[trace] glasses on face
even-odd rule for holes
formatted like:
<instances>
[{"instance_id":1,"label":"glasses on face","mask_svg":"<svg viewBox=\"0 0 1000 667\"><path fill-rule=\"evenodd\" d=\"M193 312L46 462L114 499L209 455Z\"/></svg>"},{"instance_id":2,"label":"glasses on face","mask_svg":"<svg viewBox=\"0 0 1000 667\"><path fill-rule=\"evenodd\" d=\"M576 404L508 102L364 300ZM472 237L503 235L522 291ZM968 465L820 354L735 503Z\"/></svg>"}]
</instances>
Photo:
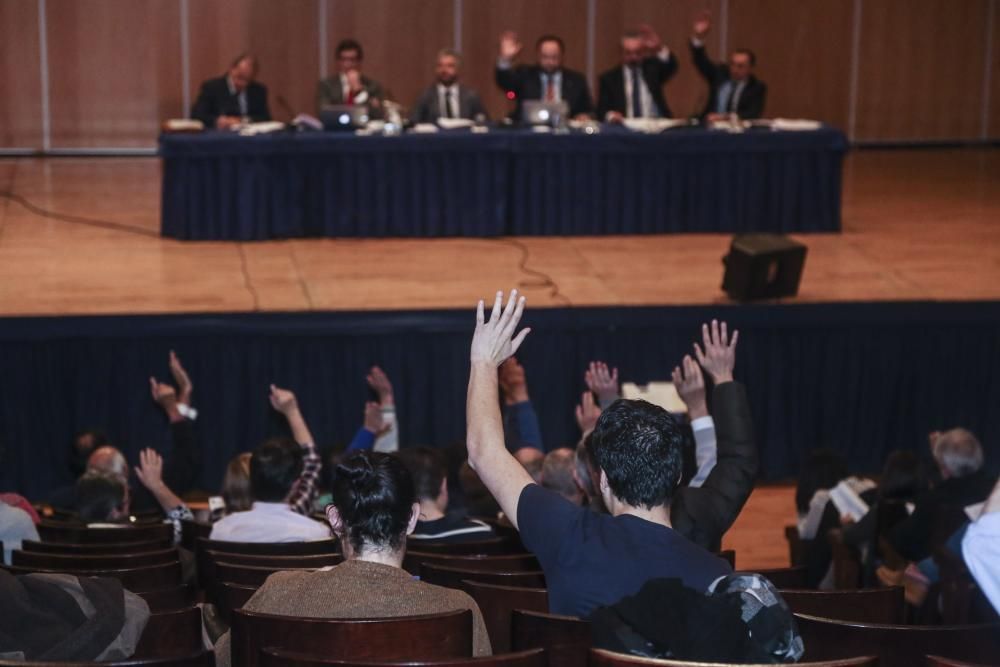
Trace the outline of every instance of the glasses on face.
<instances>
[{"instance_id":1,"label":"glasses on face","mask_svg":"<svg viewBox=\"0 0 1000 667\"><path fill-rule=\"evenodd\" d=\"M338 61L343 62L359 62L360 58L356 55L347 55L344 54L337 56Z\"/></svg>"}]
</instances>

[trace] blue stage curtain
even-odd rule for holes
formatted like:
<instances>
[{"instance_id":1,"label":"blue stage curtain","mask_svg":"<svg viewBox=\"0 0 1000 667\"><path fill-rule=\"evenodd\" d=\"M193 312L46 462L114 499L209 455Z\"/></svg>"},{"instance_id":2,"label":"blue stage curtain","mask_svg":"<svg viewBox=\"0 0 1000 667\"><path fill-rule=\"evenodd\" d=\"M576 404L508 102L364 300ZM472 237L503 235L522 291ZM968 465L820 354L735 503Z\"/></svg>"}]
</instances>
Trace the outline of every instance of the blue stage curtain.
<instances>
[{"instance_id":1,"label":"blue stage curtain","mask_svg":"<svg viewBox=\"0 0 1000 667\"><path fill-rule=\"evenodd\" d=\"M361 422L363 403L369 396L364 377L369 365L380 364L395 382L402 444L444 446L463 442L469 342L475 314L464 311L49 318L6 318L0 327L0 488L39 498L70 479L66 470L71 437L76 427L103 426L134 462L140 448L152 445L169 451L168 423L149 397L148 377L168 378L167 351L176 348L192 375L203 456L202 485L216 489L227 459L285 428L267 402L270 382L294 389L320 446L347 442ZM699 334L701 322L722 317L741 330L736 375L748 388L761 455L763 479L794 477L807 450L827 446L844 452L854 470L875 472L893 447L926 452L926 432L962 424L979 434L987 450L988 465L997 465L1000 424L1000 302L630 308L534 309L525 319L534 329L518 356L524 364L547 448L574 444L578 437L572 411L583 390L583 371L588 361L600 358L620 368L623 379L634 381L665 380Z\"/></svg>"}]
</instances>

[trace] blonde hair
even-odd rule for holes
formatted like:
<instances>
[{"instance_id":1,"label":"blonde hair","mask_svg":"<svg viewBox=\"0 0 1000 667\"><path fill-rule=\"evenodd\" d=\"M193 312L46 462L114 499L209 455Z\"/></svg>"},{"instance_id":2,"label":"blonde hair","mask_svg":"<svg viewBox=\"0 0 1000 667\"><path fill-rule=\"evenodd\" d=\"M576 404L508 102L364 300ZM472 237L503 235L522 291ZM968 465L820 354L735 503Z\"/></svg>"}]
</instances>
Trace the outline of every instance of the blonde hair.
<instances>
[{"instance_id":1,"label":"blonde hair","mask_svg":"<svg viewBox=\"0 0 1000 667\"><path fill-rule=\"evenodd\" d=\"M231 459L226 469L222 484L222 495L226 505L226 513L250 510L253 500L250 488L250 467L251 453L244 452Z\"/></svg>"}]
</instances>

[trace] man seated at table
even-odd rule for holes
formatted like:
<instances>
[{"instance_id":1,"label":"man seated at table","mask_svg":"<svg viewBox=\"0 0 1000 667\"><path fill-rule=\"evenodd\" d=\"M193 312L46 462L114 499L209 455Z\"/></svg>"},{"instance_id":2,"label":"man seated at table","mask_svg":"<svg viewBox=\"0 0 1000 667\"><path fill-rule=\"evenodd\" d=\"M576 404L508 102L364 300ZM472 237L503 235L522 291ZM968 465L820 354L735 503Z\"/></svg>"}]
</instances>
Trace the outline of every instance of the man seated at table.
<instances>
[{"instance_id":1,"label":"man seated at table","mask_svg":"<svg viewBox=\"0 0 1000 667\"><path fill-rule=\"evenodd\" d=\"M705 50L705 39L711 27L710 14L704 13L695 21L691 41L691 51L696 68L709 85L708 101L702 114L709 121L722 120L734 113L741 119L757 119L762 117L766 100L767 86L755 77L753 72L756 62L755 54L748 49L737 49L730 53L728 63L715 63L710 60Z\"/></svg>"},{"instance_id":2,"label":"man seated at table","mask_svg":"<svg viewBox=\"0 0 1000 667\"><path fill-rule=\"evenodd\" d=\"M338 73L319 82L317 94L317 106L319 110L331 105L366 105L370 117L382 117L382 102L385 96L383 86L378 82L362 74L363 50L359 42L352 39L344 39L336 46L336 54Z\"/></svg>"},{"instance_id":3,"label":"man seated at table","mask_svg":"<svg viewBox=\"0 0 1000 667\"><path fill-rule=\"evenodd\" d=\"M255 81L258 69L258 62L255 56L247 53L238 55L224 76L203 82L197 99L192 109L191 117L202 122L206 128L226 129L238 125L246 119L256 122L271 120L267 99L267 90L265 86Z\"/></svg>"},{"instance_id":4,"label":"man seated at table","mask_svg":"<svg viewBox=\"0 0 1000 667\"><path fill-rule=\"evenodd\" d=\"M515 32L507 31L500 36L500 51L495 70L495 80L498 86L517 102L513 117L520 120L523 100L539 100L549 102L566 102L570 117L579 119L589 117L593 110L592 100L586 79L583 74L563 67L565 47L562 39L554 35L544 35L536 41L537 64L513 66L513 61L523 49Z\"/></svg>"},{"instance_id":5,"label":"man seated at table","mask_svg":"<svg viewBox=\"0 0 1000 667\"><path fill-rule=\"evenodd\" d=\"M677 59L651 27L642 25L639 29L627 32L621 39L622 63L600 75L597 109L598 118L610 122L620 122L625 118L668 118L672 116L663 93L663 86L678 70Z\"/></svg>"},{"instance_id":6,"label":"man seated at table","mask_svg":"<svg viewBox=\"0 0 1000 667\"><path fill-rule=\"evenodd\" d=\"M434 123L440 118L454 118L475 119L480 116L485 118L487 114L479 95L475 90L459 82L459 73L461 65L461 55L450 49L443 49L438 53L435 70L436 81L422 93L414 105L411 114L411 120L416 123Z\"/></svg>"}]
</instances>

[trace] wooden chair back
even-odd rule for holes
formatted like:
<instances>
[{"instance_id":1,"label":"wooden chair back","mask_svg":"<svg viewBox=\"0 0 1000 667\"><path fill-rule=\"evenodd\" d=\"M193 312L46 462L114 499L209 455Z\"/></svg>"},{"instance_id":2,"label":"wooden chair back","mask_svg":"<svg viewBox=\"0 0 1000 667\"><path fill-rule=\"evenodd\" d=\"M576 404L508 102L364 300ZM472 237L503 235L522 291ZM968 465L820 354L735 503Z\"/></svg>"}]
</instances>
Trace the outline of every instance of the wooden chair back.
<instances>
[{"instance_id":1,"label":"wooden chair back","mask_svg":"<svg viewBox=\"0 0 1000 667\"><path fill-rule=\"evenodd\" d=\"M395 618L341 619L306 618L265 614L238 609L232 612L231 637L232 664L244 667L257 667L260 649L265 648L288 649L337 659L404 659L409 660L472 656L472 611L460 610L438 614Z\"/></svg>"},{"instance_id":2,"label":"wooden chair back","mask_svg":"<svg viewBox=\"0 0 1000 667\"><path fill-rule=\"evenodd\" d=\"M171 657L151 659L132 658L124 661L104 662L61 662L6 660L0 658L0 667L215 667L215 657L212 651L200 650L196 653L182 657Z\"/></svg>"},{"instance_id":3,"label":"wooden chair back","mask_svg":"<svg viewBox=\"0 0 1000 667\"><path fill-rule=\"evenodd\" d=\"M199 537L196 543L196 551L210 551L220 553L248 555L289 556L323 555L336 554L340 553L338 542L334 539L299 542L284 542L278 543L234 542L215 540Z\"/></svg>"},{"instance_id":4,"label":"wooden chair back","mask_svg":"<svg viewBox=\"0 0 1000 667\"><path fill-rule=\"evenodd\" d=\"M191 584L142 592L138 594L148 603L151 613L159 613L179 610L193 606L197 601L197 591Z\"/></svg>"},{"instance_id":5,"label":"wooden chair back","mask_svg":"<svg viewBox=\"0 0 1000 667\"><path fill-rule=\"evenodd\" d=\"M90 528L82 525L54 522L43 520L37 527L42 541L49 542L84 544L114 544L132 542L173 540L173 526L168 524L160 523L137 525L129 525L118 528Z\"/></svg>"},{"instance_id":6,"label":"wooden chair back","mask_svg":"<svg viewBox=\"0 0 1000 667\"><path fill-rule=\"evenodd\" d=\"M259 667L547 667L545 652L539 649L485 657L431 660L381 661L338 660L304 655L290 651L278 649L263 649L260 658Z\"/></svg>"},{"instance_id":7,"label":"wooden chair back","mask_svg":"<svg viewBox=\"0 0 1000 667\"><path fill-rule=\"evenodd\" d=\"M601 649L591 649L587 663L588 667L636 667L640 666L655 667L717 667L764 667L761 665L752 665L748 663L711 663L666 659L653 659L621 654ZM878 665L878 659L868 656L842 660L797 663L798 667L874 667Z\"/></svg>"},{"instance_id":8,"label":"wooden chair back","mask_svg":"<svg viewBox=\"0 0 1000 667\"><path fill-rule=\"evenodd\" d=\"M1000 653L1000 624L990 624L959 626L923 626L856 623L800 614L796 614L795 618L806 649L804 660L826 660L863 655L877 655L880 667L901 667L921 664L927 655L936 655L963 660L980 661L994 660Z\"/></svg>"},{"instance_id":9,"label":"wooden chair back","mask_svg":"<svg viewBox=\"0 0 1000 667\"><path fill-rule=\"evenodd\" d=\"M512 650L519 651L534 648L542 648L546 650L550 667L578 667L586 664L589 650L592 644L590 623L578 618L524 610L514 610L511 619L511 632Z\"/></svg>"},{"instance_id":10,"label":"wooden chair back","mask_svg":"<svg viewBox=\"0 0 1000 667\"><path fill-rule=\"evenodd\" d=\"M189 520L181 521L181 534L182 532L181 542L182 546L193 552L197 549L197 542L198 538L208 538L212 530L212 524Z\"/></svg>"},{"instance_id":11,"label":"wooden chair back","mask_svg":"<svg viewBox=\"0 0 1000 667\"><path fill-rule=\"evenodd\" d=\"M173 547L172 538L163 540L128 542L96 543L90 544L48 542L28 540L23 541L21 550L25 552L37 553L78 555L89 554L121 555L154 551L158 551Z\"/></svg>"},{"instance_id":12,"label":"wooden chair back","mask_svg":"<svg viewBox=\"0 0 1000 667\"><path fill-rule=\"evenodd\" d=\"M201 609L196 606L183 609L151 615L134 653L132 658L157 658L189 656L203 650Z\"/></svg>"},{"instance_id":13,"label":"wooden chair back","mask_svg":"<svg viewBox=\"0 0 1000 667\"><path fill-rule=\"evenodd\" d=\"M499 572L541 571L541 567L534 555L529 554L479 555L457 555L435 554L418 551L408 551L404 558L403 568L412 574L419 575L421 564L427 563L471 570L479 570Z\"/></svg>"},{"instance_id":14,"label":"wooden chair back","mask_svg":"<svg viewBox=\"0 0 1000 667\"><path fill-rule=\"evenodd\" d=\"M546 588L544 573L540 571L532 572L500 572L480 571L426 563L420 565L420 576L421 580L428 583L455 589L466 590L461 581L469 580L498 585L526 588Z\"/></svg>"},{"instance_id":15,"label":"wooden chair back","mask_svg":"<svg viewBox=\"0 0 1000 667\"><path fill-rule=\"evenodd\" d=\"M495 653L505 653L510 651L511 643L511 618L515 609L543 612L548 612L548 594L544 588L522 588L484 583L476 581L465 581L465 589L475 600L481 611Z\"/></svg>"},{"instance_id":16,"label":"wooden chair back","mask_svg":"<svg viewBox=\"0 0 1000 667\"><path fill-rule=\"evenodd\" d=\"M424 553L450 555L497 555L523 552L523 548L512 540L501 536L494 536L481 539L458 542L437 542L430 540L415 540L411 538L407 540L407 550L412 549Z\"/></svg>"},{"instance_id":17,"label":"wooden chair back","mask_svg":"<svg viewBox=\"0 0 1000 667\"><path fill-rule=\"evenodd\" d=\"M273 570L300 569L317 569L340 564L343 560L342 556L337 553L310 555L289 555L243 554L207 551L206 556L214 562L224 562L234 565L268 568Z\"/></svg>"},{"instance_id":18,"label":"wooden chair back","mask_svg":"<svg viewBox=\"0 0 1000 667\"><path fill-rule=\"evenodd\" d=\"M984 663L974 663L940 657L941 656L927 656L926 661L927 667L991 667Z\"/></svg>"},{"instance_id":19,"label":"wooden chair back","mask_svg":"<svg viewBox=\"0 0 1000 667\"><path fill-rule=\"evenodd\" d=\"M270 575L280 570L273 567L262 567L242 565L219 561L214 564L214 570L217 581L256 587L260 587ZM284 568L298 570L313 571L317 568Z\"/></svg>"},{"instance_id":20,"label":"wooden chair back","mask_svg":"<svg viewBox=\"0 0 1000 667\"><path fill-rule=\"evenodd\" d=\"M154 551L118 554L63 554L41 553L26 551L13 551L11 564L24 567L71 571L89 569L126 569L164 564L179 560L177 548L170 548Z\"/></svg>"},{"instance_id":21,"label":"wooden chair back","mask_svg":"<svg viewBox=\"0 0 1000 667\"><path fill-rule=\"evenodd\" d=\"M901 624L904 620L904 589L899 587L825 591L809 590L781 590L780 593L793 612L845 621L886 624Z\"/></svg>"},{"instance_id":22,"label":"wooden chair back","mask_svg":"<svg viewBox=\"0 0 1000 667\"><path fill-rule=\"evenodd\" d=\"M242 609L245 604L257 591L258 587L247 585L235 584L228 582L219 582L217 586L217 592L216 605L222 618L227 622L231 622L231 617L233 609Z\"/></svg>"},{"instance_id":23,"label":"wooden chair back","mask_svg":"<svg viewBox=\"0 0 1000 667\"><path fill-rule=\"evenodd\" d=\"M731 568L735 569L736 557L736 553L734 549L730 549L719 551L716 555L724 560L728 563Z\"/></svg>"},{"instance_id":24,"label":"wooden chair back","mask_svg":"<svg viewBox=\"0 0 1000 667\"><path fill-rule=\"evenodd\" d=\"M181 565L177 560L166 564L124 569L107 569L55 570L43 568L32 568L16 566L9 566L4 568L16 575L26 574L36 572L54 572L67 573L79 576L110 577L119 579L127 590L140 594L145 592L177 587L182 584L182 576Z\"/></svg>"},{"instance_id":25,"label":"wooden chair back","mask_svg":"<svg viewBox=\"0 0 1000 667\"><path fill-rule=\"evenodd\" d=\"M806 566L793 566L786 568L782 568L762 569L753 571L753 573L759 574L767 578L778 589L807 589L807 570Z\"/></svg>"},{"instance_id":26,"label":"wooden chair back","mask_svg":"<svg viewBox=\"0 0 1000 667\"><path fill-rule=\"evenodd\" d=\"M789 563L793 566L804 565L809 541L801 539L796 525L786 525L784 530L789 552Z\"/></svg>"}]
</instances>

